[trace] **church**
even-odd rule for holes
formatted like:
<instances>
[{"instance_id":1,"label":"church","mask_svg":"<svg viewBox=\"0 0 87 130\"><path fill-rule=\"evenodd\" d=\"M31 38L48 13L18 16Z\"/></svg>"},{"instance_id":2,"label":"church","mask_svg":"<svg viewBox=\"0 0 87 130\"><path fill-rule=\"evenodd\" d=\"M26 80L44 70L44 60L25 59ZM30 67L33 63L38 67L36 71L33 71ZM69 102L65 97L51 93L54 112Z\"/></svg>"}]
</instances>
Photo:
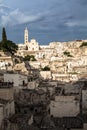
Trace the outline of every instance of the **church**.
<instances>
[{"instance_id":1,"label":"church","mask_svg":"<svg viewBox=\"0 0 87 130\"><path fill-rule=\"evenodd\" d=\"M24 31L24 44L18 44L18 46L19 50L23 50L34 51L39 51L39 46L38 42L34 39L31 39L29 42L29 37L28 30L27 26Z\"/></svg>"}]
</instances>

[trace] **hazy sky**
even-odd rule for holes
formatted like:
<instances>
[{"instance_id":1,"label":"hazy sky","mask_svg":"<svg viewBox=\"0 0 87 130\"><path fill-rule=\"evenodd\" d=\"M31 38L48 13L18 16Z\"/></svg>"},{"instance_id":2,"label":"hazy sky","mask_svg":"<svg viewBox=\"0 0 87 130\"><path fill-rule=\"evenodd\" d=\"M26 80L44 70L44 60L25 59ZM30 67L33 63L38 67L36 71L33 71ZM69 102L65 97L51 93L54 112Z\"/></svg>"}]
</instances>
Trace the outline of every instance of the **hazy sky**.
<instances>
[{"instance_id":1,"label":"hazy sky","mask_svg":"<svg viewBox=\"0 0 87 130\"><path fill-rule=\"evenodd\" d=\"M35 38L40 44L47 44L52 41L65 41L79 39L87 39L87 0L0 0L0 38L1 40L1 35L2 27L5 26L6 28L7 35L8 39L12 40L17 43L23 43L23 39L24 31L25 27L27 26L29 30L29 41L31 38Z\"/></svg>"}]
</instances>

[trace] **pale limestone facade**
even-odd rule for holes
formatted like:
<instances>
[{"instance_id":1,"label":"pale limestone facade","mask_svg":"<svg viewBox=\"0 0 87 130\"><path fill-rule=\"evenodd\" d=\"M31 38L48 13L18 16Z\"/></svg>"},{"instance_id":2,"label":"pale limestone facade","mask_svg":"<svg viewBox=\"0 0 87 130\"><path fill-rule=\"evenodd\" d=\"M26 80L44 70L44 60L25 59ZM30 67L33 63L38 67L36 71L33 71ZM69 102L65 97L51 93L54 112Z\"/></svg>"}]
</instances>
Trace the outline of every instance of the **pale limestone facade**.
<instances>
[{"instance_id":1,"label":"pale limestone facade","mask_svg":"<svg viewBox=\"0 0 87 130\"><path fill-rule=\"evenodd\" d=\"M31 68L39 69L41 66L41 65L40 61L29 61L29 66L30 64Z\"/></svg>"},{"instance_id":2,"label":"pale limestone facade","mask_svg":"<svg viewBox=\"0 0 87 130\"><path fill-rule=\"evenodd\" d=\"M40 77L43 79L52 79L51 71L40 71Z\"/></svg>"},{"instance_id":3,"label":"pale limestone facade","mask_svg":"<svg viewBox=\"0 0 87 130\"><path fill-rule=\"evenodd\" d=\"M28 75L29 71L27 69L26 64L27 63L24 62L16 64L13 68L13 71L19 72L24 74Z\"/></svg>"},{"instance_id":4,"label":"pale limestone facade","mask_svg":"<svg viewBox=\"0 0 87 130\"><path fill-rule=\"evenodd\" d=\"M13 94L14 90L13 92L13 87L0 87L0 98L2 99L9 100L13 100Z\"/></svg>"},{"instance_id":5,"label":"pale limestone facade","mask_svg":"<svg viewBox=\"0 0 87 130\"><path fill-rule=\"evenodd\" d=\"M23 85L23 84L27 84L28 82L28 80L27 75L25 75L17 73L5 73L4 76L4 81L7 82L9 81L15 83L13 84L14 88L14 89L17 93L19 90Z\"/></svg>"},{"instance_id":6,"label":"pale limestone facade","mask_svg":"<svg viewBox=\"0 0 87 130\"><path fill-rule=\"evenodd\" d=\"M1 56L0 59L0 70L9 70L7 69L12 70L13 64L13 62L11 56Z\"/></svg>"},{"instance_id":7,"label":"pale limestone facade","mask_svg":"<svg viewBox=\"0 0 87 130\"><path fill-rule=\"evenodd\" d=\"M4 119L7 119L14 114L15 114L15 110L14 101L9 101L11 100L7 101L8 100L1 101L2 100L4 99L0 99L0 124L0 128L2 128L4 124L2 123L4 123ZM5 101L5 103L3 102Z\"/></svg>"},{"instance_id":8,"label":"pale limestone facade","mask_svg":"<svg viewBox=\"0 0 87 130\"><path fill-rule=\"evenodd\" d=\"M39 50L39 46L37 41L35 39L31 39L31 40L28 44L28 51L38 51Z\"/></svg>"},{"instance_id":9,"label":"pale limestone facade","mask_svg":"<svg viewBox=\"0 0 87 130\"><path fill-rule=\"evenodd\" d=\"M54 117L73 117L77 116L80 112L79 103L80 102L75 100L75 96L55 96L55 100L53 101L51 101L50 106L50 114Z\"/></svg>"},{"instance_id":10,"label":"pale limestone facade","mask_svg":"<svg viewBox=\"0 0 87 130\"><path fill-rule=\"evenodd\" d=\"M62 73L58 73L54 72L56 73L52 73L52 79L55 80L67 82L73 81L74 81L74 82L79 80L77 79L79 79L77 74L68 74L64 73L66 74Z\"/></svg>"},{"instance_id":11,"label":"pale limestone facade","mask_svg":"<svg viewBox=\"0 0 87 130\"><path fill-rule=\"evenodd\" d=\"M83 114L86 113L87 113L87 89L83 89L85 90L82 90L82 110Z\"/></svg>"},{"instance_id":12,"label":"pale limestone facade","mask_svg":"<svg viewBox=\"0 0 87 130\"><path fill-rule=\"evenodd\" d=\"M28 37L28 30L29 29L25 28L24 35L24 46L26 46L26 49L29 51L38 51L39 50L39 46L38 42L34 39L30 39L32 40L28 41L29 40Z\"/></svg>"},{"instance_id":13,"label":"pale limestone facade","mask_svg":"<svg viewBox=\"0 0 87 130\"><path fill-rule=\"evenodd\" d=\"M87 42L87 40L78 40L66 42L52 42L48 44L50 45L39 45L35 39L33 39L29 40L28 31L27 27L24 32L24 44L20 45L22 44L17 45L19 46L18 54L16 55L19 55L23 57L26 55L34 55L37 61L35 62L30 63L31 66L38 69L41 67L46 66L46 62L44 61L47 61L48 66L49 66L53 76L53 80L59 80L59 78L56 78L60 76L60 80L61 78L62 76L62 79L61 81L74 81L78 80L78 74L86 73L87 69L87 48L86 46L82 47L81 46L83 42ZM66 52L70 53L70 56L64 53ZM70 76L72 75L73 73L73 76ZM64 75L63 78L62 75L63 75ZM69 75L70 73L71 75Z\"/></svg>"}]
</instances>

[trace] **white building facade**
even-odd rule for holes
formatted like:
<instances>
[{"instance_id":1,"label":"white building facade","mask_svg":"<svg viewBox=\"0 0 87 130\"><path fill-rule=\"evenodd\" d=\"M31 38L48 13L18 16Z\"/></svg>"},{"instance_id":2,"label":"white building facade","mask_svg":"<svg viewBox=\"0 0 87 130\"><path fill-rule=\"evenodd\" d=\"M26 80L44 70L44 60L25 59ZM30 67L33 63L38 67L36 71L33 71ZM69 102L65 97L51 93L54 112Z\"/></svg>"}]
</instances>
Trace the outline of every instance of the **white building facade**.
<instances>
[{"instance_id":1,"label":"white building facade","mask_svg":"<svg viewBox=\"0 0 87 130\"><path fill-rule=\"evenodd\" d=\"M30 51L38 51L39 50L39 46L38 42L34 39L32 39L29 41L28 33L28 29L26 28L25 27L24 34L24 45L25 45L27 50Z\"/></svg>"}]
</instances>

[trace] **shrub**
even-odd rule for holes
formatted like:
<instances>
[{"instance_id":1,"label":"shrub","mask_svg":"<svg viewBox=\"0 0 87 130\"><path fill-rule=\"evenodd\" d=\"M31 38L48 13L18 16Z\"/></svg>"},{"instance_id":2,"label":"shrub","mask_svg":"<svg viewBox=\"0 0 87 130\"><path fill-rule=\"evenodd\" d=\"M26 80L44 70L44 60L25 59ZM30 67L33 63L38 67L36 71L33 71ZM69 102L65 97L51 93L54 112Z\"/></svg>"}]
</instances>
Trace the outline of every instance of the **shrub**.
<instances>
[{"instance_id":1,"label":"shrub","mask_svg":"<svg viewBox=\"0 0 87 130\"><path fill-rule=\"evenodd\" d=\"M83 42L80 46L80 47L87 46L87 42Z\"/></svg>"},{"instance_id":2,"label":"shrub","mask_svg":"<svg viewBox=\"0 0 87 130\"><path fill-rule=\"evenodd\" d=\"M50 71L50 68L47 66L46 66L40 70L44 71Z\"/></svg>"}]
</instances>

